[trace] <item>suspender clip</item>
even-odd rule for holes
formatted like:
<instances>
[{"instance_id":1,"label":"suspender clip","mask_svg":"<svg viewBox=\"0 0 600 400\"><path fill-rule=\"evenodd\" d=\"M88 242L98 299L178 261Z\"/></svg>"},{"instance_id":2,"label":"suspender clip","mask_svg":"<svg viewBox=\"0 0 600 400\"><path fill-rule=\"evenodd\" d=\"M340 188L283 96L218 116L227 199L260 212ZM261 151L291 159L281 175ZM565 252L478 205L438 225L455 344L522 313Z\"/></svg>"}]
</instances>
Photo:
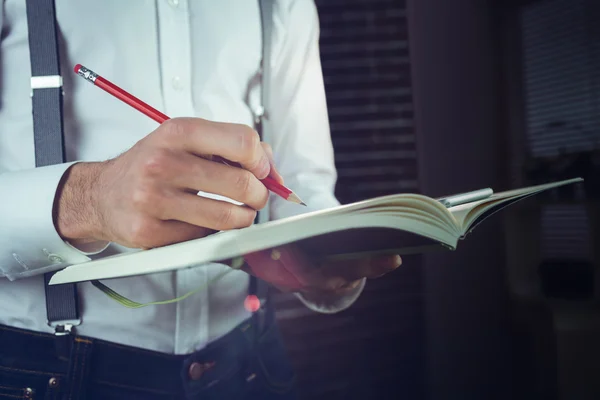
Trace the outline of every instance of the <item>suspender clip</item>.
<instances>
[{"instance_id":1,"label":"suspender clip","mask_svg":"<svg viewBox=\"0 0 600 400\"><path fill-rule=\"evenodd\" d=\"M62 88L63 82L62 76L58 75L49 75L47 76L35 76L31 77L31 89L30 96L33 97L33 93L34 89Z\"/></svg>"},{"instance_id":2,"label":"suspender clip","mask_svg":"<svg viewBox=\"0 0 600 400\"><path fill-rule=\"evenodd\" d=\"M48 326L54 328L54 332L55 336L64 336L69 335L74 332L74 327L81 325L81 318L75 320L70 320L58 321L52 322L48 321Z\"/></svg>"},{"instance_id":3,"label":"suspender clip","mask_svg":"<svg viewBox=\"0 0 600 400\"><path fill-rule=\"evenodd\" d=\"M81 320L80 318L76 320L66 320L47 322L48 326L55 328L54 329L56 355L60 358L69 358L71 353L72 343L73 343L75 326L81 325Z\"/></svg>"}]
</instances>

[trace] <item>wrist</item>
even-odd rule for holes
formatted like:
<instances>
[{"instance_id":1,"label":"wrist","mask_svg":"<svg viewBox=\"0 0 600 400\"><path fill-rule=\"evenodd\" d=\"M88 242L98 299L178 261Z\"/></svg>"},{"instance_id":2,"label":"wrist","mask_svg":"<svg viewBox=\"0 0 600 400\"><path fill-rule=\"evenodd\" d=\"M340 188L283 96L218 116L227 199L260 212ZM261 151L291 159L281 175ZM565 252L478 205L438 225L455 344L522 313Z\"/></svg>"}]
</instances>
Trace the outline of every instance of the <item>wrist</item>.
<instances>
[{"instance_id":1,"label":"wrist","mask_svg":"<svg viewBox=\"0 0 600 400\"><path fill-rule=\"evenodd\" d=\"M75 245L88 243L104 239L101 234L100 221L97 205L96 185L101 171L101 163L89 163L81 162L73 165L66 171L58 186L54 206L54 223L59 236Z\"/></svg>"}]
</instances>

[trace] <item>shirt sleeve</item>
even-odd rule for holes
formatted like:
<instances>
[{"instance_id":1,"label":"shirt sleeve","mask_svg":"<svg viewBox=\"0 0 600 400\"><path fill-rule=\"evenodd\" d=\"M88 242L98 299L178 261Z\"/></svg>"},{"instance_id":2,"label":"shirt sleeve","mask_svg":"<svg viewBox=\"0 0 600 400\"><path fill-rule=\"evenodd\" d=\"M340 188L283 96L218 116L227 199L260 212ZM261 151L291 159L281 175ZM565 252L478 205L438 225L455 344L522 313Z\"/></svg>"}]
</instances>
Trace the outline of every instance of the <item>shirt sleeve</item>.
<instances>
[{"instance_id":1,"label":"shirt sleeve","mask_svg":"<svg viewBox=\"0 0 600 400\"><path fill-rule=\"evenodd\" d=\"M56 230L53 218L53 211L56 192L63 175L74 162L18 171L0 173L0 197L2 201L0 207L0 276L13 280L57 270L72 264L91 260L88 256L99 252L95 250L78 249L62 239Z\"/></svg>"},{"instance_id":2,"label":"shirt sleeve","mask_svg":"<svg viewBox=\"0 0 600 400\"><path fill-rule=\"evenodd\" d=\"M273 133L271 143L277 168L285 180L285 185L291 189L306 203L307 207L288 202L276 196L271 196L270 209L270 219L278 219L340 205L334 193L337 176L334 160L334 153L331 139L326 99L319 49L319 19L314 1L279 2L279 7L288 7L276 11L276 26L275 53L271 59L272 77L270 99L271 108L267 110ZM364 280L354 292L341 298L337 298L326 304L311 304L299 294L296 295L306 306L316 311L330 313L343 310L355 302L364 288Z\"/></svg>"}]
</instances>

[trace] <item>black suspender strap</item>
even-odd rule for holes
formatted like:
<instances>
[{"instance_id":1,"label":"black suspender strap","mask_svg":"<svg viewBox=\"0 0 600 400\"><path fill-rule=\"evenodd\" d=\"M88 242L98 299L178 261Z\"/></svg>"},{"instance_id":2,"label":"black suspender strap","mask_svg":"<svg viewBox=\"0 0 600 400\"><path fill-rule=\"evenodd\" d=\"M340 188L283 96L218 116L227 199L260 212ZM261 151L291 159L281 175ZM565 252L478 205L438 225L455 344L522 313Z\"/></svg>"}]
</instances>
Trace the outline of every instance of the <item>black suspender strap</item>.
<instances>
[{"instance_id":1,"label":"black suspender strap","mask_svg":"<svg viewBox=\"0 0 600 400\"><path fill-rule=\"evenodd\" d=\"M63 128L63 93L58 44L55 7L54 0L26 0L29 41L31 72L31 87L35 156L36 167L40 167L66 162ZM55 328L58 334L69 333L70 329L79 319L77 288L75 284L71 284L51 286L48 283L53 273L47 273L44 277L48 323Z\"/></svg>"}]
</instances>

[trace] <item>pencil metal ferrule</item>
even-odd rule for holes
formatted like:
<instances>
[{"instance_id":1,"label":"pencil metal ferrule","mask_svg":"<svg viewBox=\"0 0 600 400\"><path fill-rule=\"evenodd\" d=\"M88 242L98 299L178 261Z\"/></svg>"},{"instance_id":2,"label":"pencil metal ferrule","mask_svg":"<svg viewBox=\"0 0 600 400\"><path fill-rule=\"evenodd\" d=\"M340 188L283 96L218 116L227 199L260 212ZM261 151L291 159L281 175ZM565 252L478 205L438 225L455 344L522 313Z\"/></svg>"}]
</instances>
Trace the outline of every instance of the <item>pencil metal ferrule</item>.
<instances>
[{"instance_id":1,"label":"pencil metal ferrule","mask_svg":"<svg viewBox=\"0 0 600 400\"><path fill-rule=\"evenodd\" d=\"M91 70L83 66L79 66L79 68L77 72L78 74L79 75L88 81L94 84L98 76L98 74L97 74Z\"/></svg>"}]
</instances>

